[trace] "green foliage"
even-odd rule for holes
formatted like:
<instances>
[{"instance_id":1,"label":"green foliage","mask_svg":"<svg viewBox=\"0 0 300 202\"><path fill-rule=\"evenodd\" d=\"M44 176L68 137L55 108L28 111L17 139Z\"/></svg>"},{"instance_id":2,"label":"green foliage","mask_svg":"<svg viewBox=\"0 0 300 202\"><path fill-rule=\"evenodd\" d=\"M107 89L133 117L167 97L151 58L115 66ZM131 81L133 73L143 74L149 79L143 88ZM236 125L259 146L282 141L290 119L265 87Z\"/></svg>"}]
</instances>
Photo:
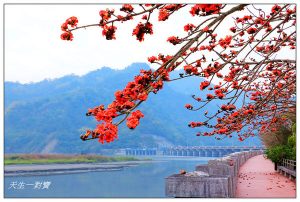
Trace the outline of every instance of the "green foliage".
<instances>
[{"instance_id":1,"label":"green foliage","mask_svg":"<svg viewBox=\"0 0 300 202\"><path fill-rule=\"evenodd\" d=\"M63 163L90 163L111 162L132 161L136 161L140 160L132 157L120 156L112 157L96 155L52 155L30 154L19 154L17 155L5 155L4 162L5 165L24 164L42 164Z\"/></svg>"},{"instance_id":2,"label":"green foliage","mask_svg":"<svg viewBox=\"0 0 300 202\"><path fill-rule=\"evenodd\" d=\"M288 139L287 145L292 148L296 148L296 135L294 134L295 135L291 135Z\"/></svg>"},{"instance_id":3,"label":"green foliage","mask_svg":"<svg viewBox=\"0 0 300 202\"><path fill-rule=\"evenodd\" d=\"M290 147L286 145L278 145L267 149L265 153L266 153L267 158L271 160L271 161L275 163L279 163L283 158L295 160L296 158L296 152L295 154L293 148Z\"/></svg>"},{"instance_id":4,"label":"green foliage","mask_svg":"<svg viewBox=\"0 0 300 202\"><path fill-rule=\"evenodd\" d=\"M282 130L276 132L274 135L278 135L278 134L282 136L287 137L286 141L282 142L277 142L277 144L275 145L269 146L267 150L266 151L266 155L271 161L275 163L279 163L283 158L294 160L296 160L296 123L294 123L291 128L290 128L283 126L281 128ZM290 131L289 135L288 135L285 133L283 135L282 131L284 130L285 131ZM296 120L291 120L294 121Z\"/></svg>"}]
</instances>

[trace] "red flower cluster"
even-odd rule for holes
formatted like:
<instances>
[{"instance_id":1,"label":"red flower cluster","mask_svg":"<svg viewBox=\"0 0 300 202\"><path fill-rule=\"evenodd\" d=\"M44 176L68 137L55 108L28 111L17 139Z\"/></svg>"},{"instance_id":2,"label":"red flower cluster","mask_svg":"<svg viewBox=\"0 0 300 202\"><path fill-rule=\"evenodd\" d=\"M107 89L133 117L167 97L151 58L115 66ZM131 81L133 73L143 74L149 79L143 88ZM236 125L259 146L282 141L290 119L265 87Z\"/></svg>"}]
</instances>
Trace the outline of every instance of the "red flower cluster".
<instances>
[{"instance_id":1,"label":"red flower cluster","mask_svg":"<svg viewBox=\"0 0 300 202\"><path fill-rule=\"evenodd\" d=\"M63 32L60 37L63 40L67 40L72 41L73 39L73 34L68 30L69 28L68 26L70 25L72 28L77 26L78 21L77 17L73 16L69 18L61 25L61 29Z\"/></svg>"},{"instance_id":2,"label":"red flower cluster","mask_svg":"<svg viewBox=\"0 0 300 202\"><path fill-rule=\"evenodd\" d=\"M192 128L203 126L205 124L202 122L191 122L188 126Z\"/></svg>"},{"instance_id":3,"label":"red flower cluster","mask_svg":"<svg viewBox=\"0 0 300 202\"><path fill-rule=\"evenodd\" d=\"M114 140L118 137L117 132L118 134L118 130L117 126L109 122L104 122L106 123L98 124L96 129L95 130L96 134L99 134L99 139L97 140L103 144L105 140L108 143L113 141Z\"/></svg>"},{"instance_id":4,"label":"red flower cluster","mask_svg":"<svg viewBox=\"0 0 300 202\"><path fill-rule=\"evenodd\" d=\"M100 9L99 14L101 18L102 23L103 22L106 21L110 19L112 14L114 13L114 10L110 10L108 9L106 10L101 10Z\"/></svg>"},{"instance_id":5,"label":"red flower cluster","mask_svg":"<svg viewBox=\"0 0 300 202\"><path fill-rule=\"evenodd\" d=\"M215 95L220 99L224 98L226 96L222 93L224 92L220 89L216 89L215 91Z\"/></svg>"},{"instance_id":6,"label":"red flower cluster","mask_svg":"<svg viewBox=\"0 0 300 202\"><path fill-rule=\"evenodd\" d=\"M132 36L136 35L136 39L140 41L141 43L144 39L144 35L146 34L148 34L152 35L153 33L153 28L152 30L153 25L149 22L144 23L146 24L140 23L139 23L133 31Z\"/></svg>"},{"instance_id":7,"label":"red flower cluster","mask_svg":"<svg viewBox=\"0 0 300 202\"><path fill-rule=\"evenodd\" d=\"M128 128L133 129L137 127L135 126L139 125L139 122L140 118L144 117L143 113L139 110L137 110L133 112L132 113L127 119L127 123L125 124L127 124Z\"/></svg>"},{"instance_id":8,"label":"red flower cluster","mask_svg":"<svg viewBox=\"0 0 300 202\"><path fill-rule=\"evenodd\" d=\"M164 21L168 19L171 14L172 13L177 10L181 8L183 6L180 4L168 4L166 5L162 8L159 10L159 14L158 19L160 21Z\"/></svg>"},{"instance_id":9,"label":"red flower cluster","mask_svg":"<svg viewBox=\"0 0 300 202\"><path fill-rule=\"evenodd\" d=\"M170 37L166 40L174 45L176 45L180 43L181 42L181 38L180 40L179 37L172 36Z\"/></svg>"},{"instance_id":10,"label":"red flower cluster","mask_svg":"<svg viewBox=\"0 0 300 202\"><path fill-rule=\"evenodd\" d=\"M236 106L232 104L228 105L222 105L221 108L223 111L228 111L226 110L231 111L237 108L236 107Z\"/></svg>"},{"instance_id":11,"label":"red flower cluster","mask_svg":"<svg viewBox=\"0 0 300 202\"><path fill-rule=\"evenodd\" d=\"M148 61L151 63L153 63L158 60L158 58L154 56L150 56L152 57L148 57Z\"/></svg>"},{"instance_id":12,"label":"red flower cluster","mask_svg":"<svg viewBox=\"0 0 300 202\"><path fill-rule=\"evenodd\" d=\"M185 67L184 65L184 69L187 75L188 74L192 74L196 75L199 74L197 67L195 67L191 65L186 65Z\"/></svg>"},{"instance_id":13,"label":"red flower cluster","mask_svg":"<svg viewBox=\"0 0 300 202\"><path fill-rule=\"evenodd\" d=\"M203 28L202 31L205 32L209 32L209 27L207 26Z\"/></svg>"},{"instance_id":14,"label":"red flower cluster","mask_svg":"<svg viewBox=\"0 0 300 202\"><path fill-rule=\"evenodd\" d=\"M159 12L158 20L161 21L163 21L167 20L170 14L169 13L166 9L160 9Z\"/></svg>"},{"instance_id":15,"label":"red flower cluster","mask_svg":"<svg viewBox=\"0 0 300 202\"><path fill-rule=\"evenodd\" d=\"M78 21L77 17L73 16L69 18L64 22L66 23L63 23L61 27L62 31L66 31L68 29L68 25L70 25L72 27L76 27L78 22Z\"/></svg>"},{"instance_id":16,"label":"red flower cluster","mask_svg":"<svg viewBox=\"0 0 300 202\"><path fill-rule=\"evenodd\" d=\"M98 137L100 142L104 141L109 142L116 138L117 138L117 126L112 123L113 119L120 115L128 113L128 110L132 109L137 101L145 101L149 95L145 89L150 85L154 88L153 91L157 91L162 88L162 80L160 80L153 82L153 72L150 70L141 70L141 72L139 75L135 76L134 81L128 83L124 89L115 93L115 100L105 109L103 105L88 110L87 116L94 116L98 122L102 122L94 131L81 136L83 140L87 139L90 134L94 134ZM127 126L132 129L136 127L139 123L140 118L144 115L138 110L131 114L127 119Z\"/></svg>"},{"instance_id":17,"label":"red flower cluster","mask_svg":"<svg viewBox=\"0 0 300 202\"><path fill-rule=\"evenodd\" d=\"M209 86L210 82L208 81L204 81L202 82L201 82L200 86L200 90L204 90L205 88Z\"/></svg>"},{"instance_id":18,"label":"red flower cluster","mask_svg":"<svg viewBox=\"0 0 300 202\"><path fill-rule=\"evenodd\" d=\"M246 23L244 22L248 21L252 19L252 16L245 16L242 18L236 18L236 22L239 23Z\"/></svg>"},{"instance_id":19,"label":"red flower cluster","mask_svg":"<svg viewBox=\"0 0 300 202\"><path fill-rule=\"evenodd\" d=\"M184 27L184 31L189 32L187 31L191 31L195 28L197 27L193 24L186 24Z\"/></svg>"},{"instance_id":20,"label":"red flower cluster","mask_svg":"<svg viewBox=\"0 0 300 202\"><path fill-rule=\"evenodd\" d=\"M220 134L224 134L228 132L228 128L224 127L226 128L222 128L220 129L215 133Z\"/></svg>"},{"instance_id":21,"label":"red flower cluster","mask_svg":"<svg viewBox=\"0 0 300 202\"><path fill-rule=\"evenodd\" d=\"M193 106L189 104L187 104L186 103L185 108L189 109L193 109Z\"/></svg>"},{"instance_id":22,"label":"red flower cluster","mask_svg":"<svg viewBox=\"0 0 300 202\"><path fill-rule=\"evenodd\" d=\"M207 99L210 100L214 98L214 96L210 94L207 94Z\"/></svg>"},{"instance_id":23,"label":"red flower cluster","mask_svg":"<svg viewBox=\"0 0 300 202\"><path fill-rule=\"evenodd\" d=\"M134 9L131 4L124 4L120 10L121 11L123 11L129 13L133 12Z\"/></svg>"},{"instance_id":24,"label":"red flower cluster","mask_svg":"<svg viewBox=\"0 0 300 202\"><path fill-rule=\"evenodd\" d=\"M170 12L172 12L178 10L182 7L182 4L168 4L164 6L164 10L165 9Z\"/></svg>"},{"instance_id":25,"label":"red flower cluster","mask_svg":"<svg viewBox=\"0 0 300 202\"><path fill-rule=\"evenodd\" d=\"M230 35L228 36L226 36L223 40L222 37L219 41L219 45L223 48L225 49L230 45L232 38L232 36Z\"/></svg>"},{"instance_id":26,"label":"red flower cluster","mask_svg":"<svg viewBox=\"0 0 300 202\"><path fill-rule=\"evenodd\" d=\"M72 41L73 39L73 34L71 32L67 31L65 32L63 32L60 37L62 40L67 40Z\"/></svg>"},{"instance_id":27,"label":"red flower cluster","mask_svg":"<svg viewBox=\"0 0 300 202\"><path fill-rule=\"evenodd\" d=\"M251 27L247 29L247 33L249 34L253 34L257 32L257 29L253 27Z\"/></svg>"},{"instance_id":28,"label":"red flower cluster","mask_svg":"<svg viewBox=\"0 0 300 202\"><path fill-rule=\"evenodd\" d=\"M231 27L230 30L231 32L235 33L236 31L236 27Z\"/></svg>"},{"instance_id":29,"label":"red flower cluster","mask_svg":"<svg viewBox=\"0 0 300 202\"><path fill-rule=\"evenodd\" d=\"M273 14L279 11L281 8L279 5L275 4L272 8L271 10L271 14Z\"/></svg>"},{"instance_id":30,"label":"red flower cluster","mask_svg":"<svg viewBox=\"0 0 300 202\"><path fill-rule=\"evenodd\" d=\"M117 39L115 37L115 34L117 27L113 26L109 26L105 25L104 27L103 25L102 35L106 37L106 41L107 40Z\"/></svg>"},{"instance_id":31,"label":"red flower cluster","mask_svg":"<svg viewBox=\"0 0 300 202\"><path fill-rule=\"evenodd\" d=\"M222 6L222 4L196 4L191 8L190 13L193 15L191 16L200 15L207 15L220 13L219 12Z\"/></svg>"}]
</instances>

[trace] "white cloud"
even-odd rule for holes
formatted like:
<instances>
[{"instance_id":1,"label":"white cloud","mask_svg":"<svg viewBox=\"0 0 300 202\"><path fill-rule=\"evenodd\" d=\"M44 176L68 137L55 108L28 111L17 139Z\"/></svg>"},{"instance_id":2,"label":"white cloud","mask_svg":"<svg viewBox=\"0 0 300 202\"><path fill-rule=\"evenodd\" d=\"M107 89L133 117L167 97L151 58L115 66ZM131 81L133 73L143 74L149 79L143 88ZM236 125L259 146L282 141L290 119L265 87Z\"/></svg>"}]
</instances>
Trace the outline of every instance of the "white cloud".
<instances>
[{"instance_id":1,"label":"white cloud","mask_svg":"<svg viewBox=\"0 0 300 202\"><path fill-rule=\"evenodd\" d=\"M183 27L186 21L180 21L181 14L174 14L173 19L165 22L155 23L154 30L154 35L145 37L145 41L141 43L132 36L132 31L139 19L118 25L118 29L116 35L118 40L112 41L107 41L101 34L101 29L96 27L74 32L74 39L72 42L59 40L61 32L60 26L64 20L71 16L77 16L79 20L80 25L92 23L97 23L100 19L99 14L99 10L114 6L111 5L5 5L5 81L18 81L23 83L39 81L48 78L54 78L69 74L74 74L81 75L103 66L107 66L119 69L127 66L134 62L147 62L147 57L161 53L174 53L177 48L170 44L166 43L166 38L174 33L179 35L183 33ZM152 16L157 19L157 14Z\"/></svg>"},{"instance_id":2,"label":"white cloud","mask_svg":"<svg viewBox=\"0 0 300 202\"><path fill-rule=\"evenodd\" d=\"M147 62L147 57L160 53L169 54L174 54L179 47L166 42L167 37L174 35L184 36L183 26L188 23L199 24L199 17L193 17L188 13L189 7L184 9L184 11L173 14L170 20L163 22L157 22L157 13L151 16L151 21L154 25L154 34L151 36L146 34L145 41L141 43L132 36L132 31L138 22L140 18L117 25L118 29L116 34L117 40L107 41L102 35L102 30L96 26L85 30L81 29L74 32L74 38L73 42L63 41L59 38L61 33L60 26L69 16L76 16L79 20L79 25L83 25L93 23L98 23L100 19L99 11L108 7L118 10L121 5L37 5L27 4L23 5L5 5L5 81L18 81L22 83L34 82L42 80L46 78L55 78L70 74L82 75L90 71L106 66L118 69L124 68L134 62ZM223 21L216 31L220 37L229 34L229 29L233 24L232 18L229 17ZM270 6L261 5L262 8L270 9ZM242 16L241 12L246 12L242 10L238 15ZM280 56L287 56L284 52ZM201 57L202 53L197 55Z\"/></svg>"}]
</instances>

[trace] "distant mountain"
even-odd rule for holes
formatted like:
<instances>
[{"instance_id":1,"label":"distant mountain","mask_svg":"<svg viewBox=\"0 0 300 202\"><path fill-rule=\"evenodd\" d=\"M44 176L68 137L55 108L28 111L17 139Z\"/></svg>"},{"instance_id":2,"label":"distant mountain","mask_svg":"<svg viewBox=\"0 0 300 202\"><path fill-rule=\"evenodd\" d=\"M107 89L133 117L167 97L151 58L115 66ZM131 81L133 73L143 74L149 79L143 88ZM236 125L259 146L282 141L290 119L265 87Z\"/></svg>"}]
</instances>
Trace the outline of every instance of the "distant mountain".
<instances>
[{"instance_id":1,"label":"distant mountain","mask_svg":"<svg viewBox=\"0 0 300 202\"><path fill-rule=\"evenodd\" d=\"M130 130L123 123L119 130L119 139L113 143L101 145L97 140L82 142L79 137L82 132L87 128L94 128L97 122L91 117L85 117L87 109L98 105L102 103L107 104L113 100L115 91L122 88L138 74L140 69L149 69L149 65L142 63L135 63L130 66L122 70L115 70L105 67L82 76L71 75L56 79L50 80L45 80L37 83L23 84L12 82L5 82L5 153L35 153L39 152L46 153L95 153L100 152L104 149L110 149L132 147L159 147L175 145L233 145L237 144L252 145L260 145L258 138L253 138L241 143L236 138L226 139L219 141L212 137L196 137L195 134L200 129L191 129L186 125L191 121L199 121L202 119L203 111L193 112L187 110L183 107L187 103L194 104L191 95L197 93L201 95L199 88L199 83L203 80L200 78L188 78L168 83L164 87L157 95L151 94L146 102L142 104L140 108L146 116L141 120L141 124L134 130ZM217 109L215 105L211 104L207 107L211 110ZM179 72L174 72L172 77L177 76Z\"/></svg>"}]
</instances>

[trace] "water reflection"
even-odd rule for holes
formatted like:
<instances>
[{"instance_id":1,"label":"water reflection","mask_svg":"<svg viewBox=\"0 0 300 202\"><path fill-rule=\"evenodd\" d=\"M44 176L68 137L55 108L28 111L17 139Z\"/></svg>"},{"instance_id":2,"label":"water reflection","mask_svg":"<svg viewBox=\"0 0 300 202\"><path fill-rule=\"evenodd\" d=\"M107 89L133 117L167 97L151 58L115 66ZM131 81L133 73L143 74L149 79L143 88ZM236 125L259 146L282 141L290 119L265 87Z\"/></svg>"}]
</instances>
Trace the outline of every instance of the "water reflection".
<instances>
[{"instance_id":1,"label":"water reflection","mask_svg":"<svg viewBox=\"0 0 300 202\"><path fill-rule=\"evenodd\" d=\"M132 167L128 167L118 171L92 172L45 176L15 177L5 177L5 197L85 197L161 197L165 197L165 183L164 178L172 174L177 173L182 169L189 171L193 171L198 164L205 164L209 158L194 158L196 157L180 158L164 157L162 158L156 158L151 162ZM15 189L9 188L12 182L22 182L30 184L37 182L38 181L51 181L51 186L47 189L33 189L33 187L27 186L23 189Z\"/></svg>"}]
</instances>

